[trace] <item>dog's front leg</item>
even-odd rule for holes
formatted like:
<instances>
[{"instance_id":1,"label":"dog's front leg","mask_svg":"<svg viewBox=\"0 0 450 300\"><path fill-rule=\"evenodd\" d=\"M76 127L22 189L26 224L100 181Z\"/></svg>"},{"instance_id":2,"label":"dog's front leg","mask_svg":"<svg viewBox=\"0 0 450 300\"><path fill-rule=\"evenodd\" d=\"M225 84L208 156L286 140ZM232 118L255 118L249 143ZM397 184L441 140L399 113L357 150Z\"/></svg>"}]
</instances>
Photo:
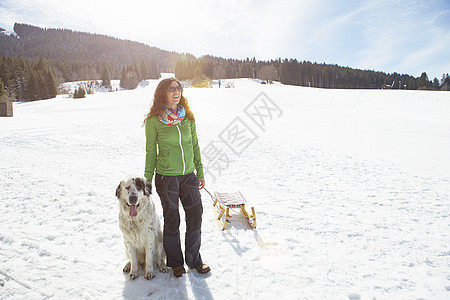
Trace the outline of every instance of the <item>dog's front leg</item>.
<instances>
[{"instance_id":1,"label":"dog's front leg","mask_svg":"<svg viewBox=\"0 0 450 300\"><path fill-rule=\"evenodd\" d=\"M167 271L167 267L165 262L166 260L166 254L163 245L163 235L161 232L156 238L156 250L157 252L156 259L158 259L158 264L159 268L162 273L166 273Z\"/></svg>"},{"instance_id":2,"label":"dog's front leg","mask_svg":"<svg viewBox=\"0 0 450 300\"><path fill-rule=\"evenodd\" d=\"M131 245L128 245L129 249L130 261L131 266L129 275L129 279L133 280L134 279L138 277L138 264L137 253L137 249Z\"/></svg>"},{"instance_id":3,"label":"dog's front leg","mask_svg":"<svg viewBox=\"0 0 450 300\"><path fill-rule=\"evenodd\" d=\"M154 247L150 247L152 246L148 244L145 250L145 275L144 277L148 280L152 279L154 277L153 258L154 255L153 250Z\"/></svg>"}]
</instances>

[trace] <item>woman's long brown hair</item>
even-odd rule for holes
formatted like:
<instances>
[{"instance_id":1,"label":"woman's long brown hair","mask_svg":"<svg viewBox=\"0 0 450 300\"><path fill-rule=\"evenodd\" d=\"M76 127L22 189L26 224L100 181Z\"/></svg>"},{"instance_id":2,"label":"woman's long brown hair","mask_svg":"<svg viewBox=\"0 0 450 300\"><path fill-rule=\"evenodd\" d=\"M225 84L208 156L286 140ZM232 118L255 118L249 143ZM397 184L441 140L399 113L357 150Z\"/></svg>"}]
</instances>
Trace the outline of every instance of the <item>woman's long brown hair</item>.
<instances>
[{"instance_id":1,"label":"woman's long brown hair","mask_svg":"<svg viewBox=\"0 0 450 300\"><path fill-rule=\"evenodd\" d=\"M161 81L158 85L154 93L154 100L149 112L145 117L143 125L145 125L145 122L153 116L162 117L163 114L167 106L167 98L166 93L169 86L171 86L172 82L177 82L179 86L182 86L178 80L174 78L166 78ZM187 99L183 96L183 92L181 92L181 98L179 104L185 108L186 112L186 117L191 120L195 120L193 113L190 108Z\"/></svg>"}]
</instances>

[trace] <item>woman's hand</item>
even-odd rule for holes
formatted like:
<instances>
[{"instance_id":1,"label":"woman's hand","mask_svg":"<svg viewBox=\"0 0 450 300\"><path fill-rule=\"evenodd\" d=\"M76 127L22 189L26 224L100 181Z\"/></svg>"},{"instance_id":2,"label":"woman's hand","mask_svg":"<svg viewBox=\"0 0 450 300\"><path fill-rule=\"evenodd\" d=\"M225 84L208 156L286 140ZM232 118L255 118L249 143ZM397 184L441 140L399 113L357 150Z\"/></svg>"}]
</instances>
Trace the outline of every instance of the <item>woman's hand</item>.
<instances>
[{"instance_id":1,"label":"woman's hand","mask_svg":"<svg viewBox=\"0 0 450 300\"><path fill-rule=\"evenodd\" d=\"M199 188L200 190L205 187L205 182L204 178L199 178L198 180L199 184Z\"/></svg>"}]
</instances>

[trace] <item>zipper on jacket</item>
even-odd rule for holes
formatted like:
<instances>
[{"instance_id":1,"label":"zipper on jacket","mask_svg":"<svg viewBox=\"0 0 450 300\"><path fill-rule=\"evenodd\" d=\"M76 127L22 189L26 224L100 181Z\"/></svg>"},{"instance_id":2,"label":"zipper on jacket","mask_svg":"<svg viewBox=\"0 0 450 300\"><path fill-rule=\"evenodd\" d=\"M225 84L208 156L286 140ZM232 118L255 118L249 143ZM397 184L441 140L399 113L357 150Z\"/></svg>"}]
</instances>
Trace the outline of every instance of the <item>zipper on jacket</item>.
<instances>
[{"instance_id":1,"label":"zipper on jacket","mask_svg":"<svg viewBox=\"0 0 450 300\"><path fill-rule=\"evenodd\" d=\"M179 134L179 142L182 154L183 167L183 171L182 175L185 175L185 170L186 166L184 156L184 150L182 144L181 131L179 127L179 124L176 125L176 126L178 130Z\"/></svg>"}]
</instances>

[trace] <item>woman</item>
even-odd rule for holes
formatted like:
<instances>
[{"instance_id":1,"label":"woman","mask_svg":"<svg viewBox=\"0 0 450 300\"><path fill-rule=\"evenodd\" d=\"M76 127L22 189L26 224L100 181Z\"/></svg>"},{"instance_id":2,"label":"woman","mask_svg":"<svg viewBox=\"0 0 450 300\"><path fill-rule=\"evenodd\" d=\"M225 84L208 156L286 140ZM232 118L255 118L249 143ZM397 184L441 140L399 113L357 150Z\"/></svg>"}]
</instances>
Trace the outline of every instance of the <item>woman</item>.
<instances>
[{"instance_id":1,"label":"woman","mask_svg":"<svg viewBox=\"0 0 450 300\"><path fill-rule=\"evenodd\" d=\"M196 269L200 274L208 273L211 269L202 261L199 251L201 243L201 226L203 209L199 190L205 186L203 170L197 136L194 116L189 107L187 100L183 95L183 90L180 82L173 78L161 80L155 91L153 104L144 121L146 134L146 152L145 177L151 182L156 168L155 181L156 190L161 200L164 219L163 242L167 258L167 266L172 267L175 277L181 277L185 273L184 260L189 268ZM185 261L181 248L179 227L180 223L179 206L179 199L182 204L185 212L186 220L185 249Z\"/></svg>"}]
</instances>

